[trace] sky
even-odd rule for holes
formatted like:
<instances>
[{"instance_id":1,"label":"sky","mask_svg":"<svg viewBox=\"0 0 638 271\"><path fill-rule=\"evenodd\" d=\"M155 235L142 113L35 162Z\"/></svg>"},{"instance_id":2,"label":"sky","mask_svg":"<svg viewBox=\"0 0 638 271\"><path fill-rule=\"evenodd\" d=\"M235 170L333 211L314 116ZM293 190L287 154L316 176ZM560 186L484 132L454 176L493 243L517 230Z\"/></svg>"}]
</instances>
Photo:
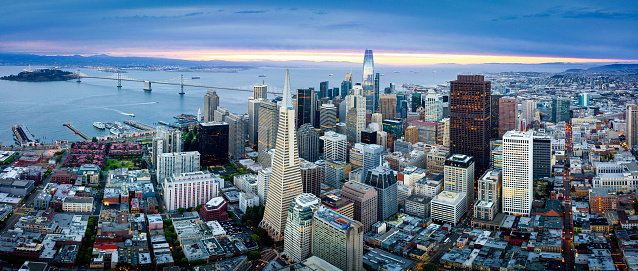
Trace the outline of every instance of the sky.
<instances>
[{"instance_id":1,"label":"sky","mask_svg":"<svg viewBox=\"0 0 638 271\"><path fill-rule=\"evenodd\" d=\"M303 1L206 1L92 0L88 1L50 0L27 1L5 1L0 10L0 52L74 55L106 54L116 56L140 56L203 60L253 61L257 60L362 61L364 49L369 48L375 51L375 62L388 64L485 63L609 62L638 60L638 0L577 0L439 1L418 0L414 1L329 1L325 0Z\"/></svg>"}]
</instances>

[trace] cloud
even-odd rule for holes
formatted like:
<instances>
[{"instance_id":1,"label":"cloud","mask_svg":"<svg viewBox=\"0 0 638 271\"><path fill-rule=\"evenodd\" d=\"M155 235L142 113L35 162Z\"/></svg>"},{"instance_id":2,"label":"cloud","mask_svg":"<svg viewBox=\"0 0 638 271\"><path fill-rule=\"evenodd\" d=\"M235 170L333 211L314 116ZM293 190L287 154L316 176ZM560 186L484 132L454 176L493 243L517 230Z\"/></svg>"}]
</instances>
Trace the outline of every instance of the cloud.
<instances>
[{"instance_id":1,"label":"cloud","mask_svg":"<svg viewBox=\"0 0 638 271\"><path fill-rule=\"evenodd\" d=\"M638 17L635 13L625 12L619 12L604 10L598 10L581 9L577 10L573 10L565 12L561 14L563 18L586 19L611 19L616 20L633 19L637 19Z\"/></svg>"},{"instance_id":2,"label":"cloud","mask_svg":"<svg viewBox=\"0 0 638 271\"><path fill-rule=\"evenodd\" d=\"M257 14L266 13L266 10L244 10L242 11L238 11L234 13L241 14Z\"/></svg>"}]
</instances>

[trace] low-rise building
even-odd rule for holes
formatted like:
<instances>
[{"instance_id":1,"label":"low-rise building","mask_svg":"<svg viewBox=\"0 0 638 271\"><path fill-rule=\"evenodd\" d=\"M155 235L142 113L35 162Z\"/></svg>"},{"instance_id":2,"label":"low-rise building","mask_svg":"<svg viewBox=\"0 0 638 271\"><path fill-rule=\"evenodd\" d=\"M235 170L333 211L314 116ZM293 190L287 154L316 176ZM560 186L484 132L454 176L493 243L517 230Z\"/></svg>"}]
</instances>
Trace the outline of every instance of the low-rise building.
<instances>
[{"instance_id":1,"label":"low-rise building","mask_svg":"<svg viewBox=\"0 0 638 271\"><path fill-rule=\"evenodd\" d=\"M259 199L256 194L251 192L249 193L240 192L239 197L239 206L240 210L244 213L246 213L246 210L248 207L257 206L259 205Z\"/></svg>"},{"instance_id":2,"label":"low-rise building","mask_svg":"<svg viewBox=\"0 0 638 271\"><path fill-rule=\"evenodd\" d=\"M431 200L431 218L439 221L456 225L465 212L466 210L466 194L461 192L460 193L445 191L443 191Z\"/></svg>"},{"instance_id":3,"label":"low-rise building","mask_svg":"<svg viewBox=\"0 0 638 271\"><path fill-rule=\"evenodd\" d=\"M414 216L421 218L425 218L429 216L430 212L430 203L431 199L424 196L418 195L410 195L405 201L405 213L409 215Z\"/></svg>"},{"instance_id":4,"label":"low-rise building","mask_svg":"<svg viewBox=\"0 0 638 271\"><path fill-rule=\"evenodd\" d=\"M90 197L66 197L64 200L63 206L63 210L66 212L84 212L89 213L93 211L94 198Z\"/></svg>"}]
</instances>

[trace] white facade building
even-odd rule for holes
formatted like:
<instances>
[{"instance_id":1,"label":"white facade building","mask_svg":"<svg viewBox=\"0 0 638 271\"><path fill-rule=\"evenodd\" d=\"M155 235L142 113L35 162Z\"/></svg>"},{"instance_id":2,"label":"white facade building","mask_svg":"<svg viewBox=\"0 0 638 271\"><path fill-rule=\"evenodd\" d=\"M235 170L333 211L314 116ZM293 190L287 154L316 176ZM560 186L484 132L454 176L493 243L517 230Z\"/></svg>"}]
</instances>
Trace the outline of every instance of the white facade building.
<instances>
[{"instance_id":1,"label":"white facade building","mask_svg":"<svg viewBox=\"0 0 638 271\"><path fill-rule=\"evenodd\" d=\"M223 188L223 181L218 175L207 172L198 171L200 172L183 173L174 175L172 178L167 178L163 185L164 195L164 199L167 211L174 211L180 208L196 207L198 205L204 205L211 199L218 196L219 188Z\"/></svg>"},{"instance_id":2,"label":"white facade building","mask_svg":"<svg viewBox=\"0 0 638 271\"><path fill-rule=\"evenodd\" d=\"M529 216L531 213L533 197L533 132L508 131L503 137L503 159L502 182L502 211L507 214Z\"/></svg>"},{"instance_id":3,"label":"white facade building","mask_svg":"<svg viewBox=\"0 0 638 271\"><path fill-rule=\"evenodd\" d=\"M246 213L246 209L249 207L255 206L259 206L259 198L256 194L252 193L248 193L240 192L239 195L239 207L242 212L242 213Z\"/></svg>"},{"instance_id":4,"label":"white facade building","mask_svg":"<svg viewBox=\"0 0 638 271\"><path fill-rule=\"evenodd\" d=\"M193 151L189 152L161 153L157 157L156 169L157 171L157 179L160 184L167 178L171 178L175 174L179 174L183 173L199 171L200 167L200 153L197 151Z\"/></svg>"},{"instance_id":5,"label":"white facade building","mask_svg":"<svg viewBox=\"0 0 638 271\"><path fill-rule=\"evenodd\" d=\"M346 135L335 133L337 132L327 131L324 136L320 137L324 142L324 159L328 161L346 161L347 153L347 145L348 141Z\"/></svg>"},{"instance_id":6,"label":"white facade building","mask_svg":"<svg viewBox=\"0 0 638 271\"><path fill-rule=\"evenodd\" d=\"M290 259L294 262L300 262L311 256L312 240L312 220L313 214L321 204L321 200L314 195L309 193L303 193L295 198L295 200L291 203L288 215L288 222L286 226L284 237L284 250L289 259Z\"/></svg>"},{"instance_id":7,"label":"white facade building","mask_svg":"<svg viewBox=\"0 0 638 271\"><path fill-rule=\"evenodd\" d=\"M431 201L431 218L439 221L449 223L456 226L462 216L465 212L466 208L466 194L446 191L442 191L441 193L434 197Z\"/></svg>"},{"instance_id":8,"label":"white facade building","mask_svg":"<svg viewBox=\"0 0 638 271\"><path fill-rule=\"evenodd\" d=\"M63 207L62 209L66 212L76 212L91 213L93 210L94 198L90 197L66 197L63 202Z\"/></svg>"}]
</instances>

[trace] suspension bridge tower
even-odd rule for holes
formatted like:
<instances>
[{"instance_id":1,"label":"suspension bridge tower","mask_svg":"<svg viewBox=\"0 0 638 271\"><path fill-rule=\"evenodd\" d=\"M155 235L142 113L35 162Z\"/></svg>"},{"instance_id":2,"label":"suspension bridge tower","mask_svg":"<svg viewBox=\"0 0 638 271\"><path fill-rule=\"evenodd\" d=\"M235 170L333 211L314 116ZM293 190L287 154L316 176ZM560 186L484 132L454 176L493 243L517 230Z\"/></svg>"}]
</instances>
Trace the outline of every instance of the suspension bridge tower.
<instances>
[{"instance_id":1,"label":"suspension bridge tower","mask_svg":"<svg viewBox=\"0 0 638 271\"><path fill-rule=\"evenodd\" d=\"M181 74L181 80L180 87L181 85L181 90L179 94L182 95L184 95L185 94L184 89L184 81L183 74Z\"/></svg>"}]
</instances>

